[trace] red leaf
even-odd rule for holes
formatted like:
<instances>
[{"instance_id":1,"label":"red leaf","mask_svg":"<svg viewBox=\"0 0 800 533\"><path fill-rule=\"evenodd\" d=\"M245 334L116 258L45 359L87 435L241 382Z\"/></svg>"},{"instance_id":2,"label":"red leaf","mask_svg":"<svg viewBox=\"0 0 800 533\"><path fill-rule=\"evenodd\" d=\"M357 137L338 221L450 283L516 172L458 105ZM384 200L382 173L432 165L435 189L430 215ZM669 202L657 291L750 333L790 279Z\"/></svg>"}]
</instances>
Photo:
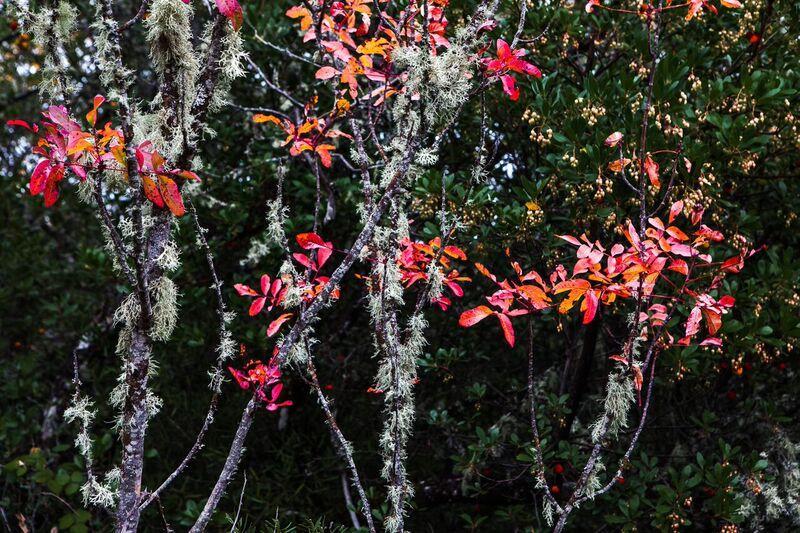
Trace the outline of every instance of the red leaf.
<instances>
[{"instance_id":1,"label":"red leaf","mask_svg":"<svg viewBox=\"0 0 800 533\"><path fill-rule=\"evenodd\" d=\"M34 124L32 128L26 121L15 119L6 121L7 125L12 127L17 126L23 127L29 130L34 132L38 131L38 127Z\"/></svg>"},{"instance_id":2,"label":"red leaf","mask_svg":"<svg viewBox=\"0 0 800 533\"><path fill-rule=\"evenodd\" d=\"M260 286L262 294L267 295L270 288L271 283L270 276L266 274L263 274L260 280Z\"/></svg>"},{"instance_id":3,"label":"red leaf","mask_svg":"<svg viewBox=\"0 0 800 533\"><path fill-rule=\"evenodd\" d=\"M250 384L249 380L245 374L240 371L235 369L229 366L228 369L231 373L238 384L240 388L245 389L245 390L249 388Z\"/></svg>"},{"instance_id":4,"label":"red leaf","mask_svg":"<svg viewBox=\"0 0 800 533\"><path fill-rule=\"evenodd\" d=\"M509 97L513 101L517 101L519 97L519 90L516 86L516 81L513 76L507 74L499 76L503 86L503 90Z\"/></svg>"},{"instance_id":5,"label":"red leaf","mask_svg":"<svg viewBox=\"0 0 800 533\"><path fill-rule=\"evenodd\" d=\"M248 286L243 284L235 284L234 287L237 292L240 296L258 296L257 292Z\"/></svg>"},{"instance_id":6,"label":"red leaf","mask_svg":"<svg viewBox=\"0 0 800 533\"><path fill-rule=\"evenodd\" d=\"M290 319L294 315L291 313L287 313L281 315L269 324L267 331L267 337L271 337L276 334L279 330L283 323Z\"/></svg>"},{"instance_id":7,"label":"red leaf","mask_svg":"<svg viewBox=\"0 0 800 533\"><path fill-rule=\"evenodd\" d=\"M296 261L307 268L316 269L316 266L310 261L309 257L304 254L298 253L293 253L292 256Z\"/></svg>"},{"instance_id":8,"label":"red leaf","mask_svg":"<svg viewBox=\"0 0 800 533\"><path fill-rule=\"evenodd\" d=\"M164 208L164 201L160 193L156 184L151 177L147 176L142 176L142 183L144 192L146 197L159 208Z\"/></svg>"},{"instance_id":9,"label":"red leaf","mask_svg":"<svg viewBox=\"0 0 800 533\"><path fill-rule=\"evenodd\" d=\"M652 186L658 190L661 185L659 175L659 166L652 158L648 153L645 158L644 165L644 170L647 175Z\"/></svg>"},{"instance_id":10,"label":"red leaf","mask_svg":"<svg viewBox=\"0 0 800 533\"><path fill-rule=\"evenodd\" d=\"M57 201L59 194L57 183L63 178L64 170L64 166L59 166L52 169L48 178L44 191L45 207L51 207Z\"/></svg>"},{"instance_id":11,"label":"red leaf","mask_svg":"<svg viewBox=\"0 0 800 533\"><path fill-rule=\"evenodd\" d=\"M466 311L462 313L459 319L459 325L462 327L470 327L493 313L490 308L482 305Z\"/></svg>"},{"instance_id":12,"label":"red leaf","mask_svg":"<svg viewBox=\"0 0 800 533\"><path fill-rule=\"evenodd\" d=\"M29 186L31 195L35 196L42 193L45 189L48 177L50 173L50 160L44 159L37 164L31 177Z\"/></svg>"},{"instance_id":13,"label":"red leaf","mask_svg":"<svg viewBox=\"0 0 800 533\"><path fill-rule=\"evenodd\" d=\"M583 318L583 324L589 324L595 317L598 305L598 298L596 292L592 290L586 292L584 300L585 310Z\"/></svg>"},{"instance_id":14,"label":"red leaf","mask_svg":"<svg viewBox=\"0 0 800 533\"><path fill-rule=\"evenodd\" d=\"M670 209L669 219L669 223L672 223L675 218L683 211L684 206L683 201L680 200L674 203L673 203Z\"/></svg>"},{"instance_id":15,"label":"red leaf","mask_svg":"<svg viewBox=\"0 0 800 533\"><path fill-rule=\"evenodd\" d=\"M243 13L240 4L235 0L215 0L216 5L220 13L231 21L233 28L238 31L243 22Z\"/></svg>"},{"instance_id":16,"label":"red leaf","mask_svg":"<svg viewBox=\"0 0 800 533\"><path fill-rule=\"evenodd\" d=\"M509 318L505 314L499 313L495 313L499 320L505 339L509 346L513 348L515 343L515 336L514 332L513 327Z\"/></svg>"},{"instance_id":17,"label":"red leaf","mask_svg":"<svg viewBox=\"0 0 800 533\"><path fill-rule=\"evenodd\" d=\"M249 309L249 316L255 316L259 314L262 310L266 302L266 297L257 297L252 303Z\"/></svg>"},{"instance_id":18,"label":"red leaf","mask_svg":"<svg viewBox=\"0 0 800 533\"><path fill-rule=\"evenodd\" d=\"M566 235L557 235L555 236L570 243L576 246L581 246L581 245L580 241L576 238L572 236Z\"/></svg>"},{"instance_id":19,"label":"red leaf","mask_svg":"<svg viewBox=\"0 0 800 533\"><path fill-rule=\"evenodd\" d=\"M315 151L319 157L323 167L328 168L332 167L332 158L329 150L336 148L332 145L325 144L315 147Z\"/></svg>"}]
</instances>

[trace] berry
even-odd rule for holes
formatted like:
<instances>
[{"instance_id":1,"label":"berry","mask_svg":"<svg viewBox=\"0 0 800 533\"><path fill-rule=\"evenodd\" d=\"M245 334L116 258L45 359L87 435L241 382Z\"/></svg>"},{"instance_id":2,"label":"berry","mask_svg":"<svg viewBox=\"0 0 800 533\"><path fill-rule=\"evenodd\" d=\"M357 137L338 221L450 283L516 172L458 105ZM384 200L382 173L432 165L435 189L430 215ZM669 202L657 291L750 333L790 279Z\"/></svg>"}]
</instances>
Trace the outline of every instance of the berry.
<instances>
[{"instance_id":1,"label":"berry","mask_svg":"<svg viewBox=\"0 0 800 533\"><path fill-rule=\"evenodd\" d=\"M555 474L562 474L564 471L564 467L559 463L554 466L553 470Z\"/></svg>"}]
</instances>

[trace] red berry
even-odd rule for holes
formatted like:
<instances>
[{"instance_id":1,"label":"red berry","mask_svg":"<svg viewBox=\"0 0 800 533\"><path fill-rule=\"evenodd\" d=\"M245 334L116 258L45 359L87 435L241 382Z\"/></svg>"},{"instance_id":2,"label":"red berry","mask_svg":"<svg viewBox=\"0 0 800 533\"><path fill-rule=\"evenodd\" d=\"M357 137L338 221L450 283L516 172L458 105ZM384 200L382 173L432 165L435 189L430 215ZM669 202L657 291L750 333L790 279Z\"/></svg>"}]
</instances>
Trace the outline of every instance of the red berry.
<instances>
[{"instance_id":1,"label":"red berry","mask_svg":"<svg viewBox=\"0 0 800 533\"><path fill-rule=\"evenodd\" d=\"M750 362L746 362L744 365L745 370L749 371L752 370L752 364Z\"/></svg>"},{"instance_id":2,"label":"red berry","mask_svg":"<svg viewBox=\"0 0 800 533\"><path fill-rule=\"evenodd\" d=\"M562 474L564 471L564 467L559 463L558 463L554 466L553 470L555 474Z\"/></svg>"},{"instance_id":3,"label":"red berry","mask_svg":"<svg viewBox=\"0 0 800 533\"><path fill-rule=\"evenodd\" d=\"M727 399L732 401L736 400L737 395L735 391L731 390L732 391L728 391L726 395Z\"/></svg>"},{"instance_id":4,"label":"red berry","mask_svg":"<svg viewBox=\"0 0 800 533\"><path fill-rule=\"evenodd\" d=\"M552 485L550 489L551 493L556 495L560 493L560 489L559 486L555 485Z\"/></svg>"},{"instance_id":5,"label":"red berry","mask_svg":"<svg viewBox=\"0 0 800 533\"><path fill-rule=\"evenodd\" d=\"M617 481L620 485L624 485L625 483L625 478L621 476L620 475L617 479Z\"/></svg>"},{"instance_id":6,"label":"red berry","mask_svg":"<svg viewBox=\"0 0 800 533\"><path fill-rule=\"evenodd\" d=\"M19 26L18 22L15 20L13 20L9 22L9 27L12 32L18 31L17 30Z\"/></svg>"},{"instance_id":7,"label":"red berry","mask_svg":"<svg viewBox=\"0 0 800 533\"><path fill-rule=\"evenodd\" d=\"M325 386L324 384L324 389L329 391L334 389L334 386L331 384L326 384Z\"/></svg>"}]
</instances>

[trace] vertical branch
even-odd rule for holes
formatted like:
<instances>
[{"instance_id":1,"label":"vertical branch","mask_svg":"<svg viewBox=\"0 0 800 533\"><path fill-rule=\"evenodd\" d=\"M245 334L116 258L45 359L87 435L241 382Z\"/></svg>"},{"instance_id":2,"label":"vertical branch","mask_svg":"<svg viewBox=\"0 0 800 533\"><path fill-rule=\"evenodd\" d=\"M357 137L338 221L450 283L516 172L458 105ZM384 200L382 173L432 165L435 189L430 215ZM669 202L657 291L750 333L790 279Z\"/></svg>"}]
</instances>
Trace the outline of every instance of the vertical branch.
<instances>
[{"instance_id":1,"label":"vertical branch","mask_svg":"<svg viewBox=\"0 0 800 533\"><path fill-rule=\"evenodd\" d=\"M204 228L200 225L197 213L191 199L187 197L187 201L196 230L199 243L204 251L212 280L212 285L216 298L216 310L218 317L218 331L219 337L218 354L216 363L212 369L212 386L213 392L204 422L191 448L179 465L156 490L149 494L139 507L143 510L156 499L187 468L189 464L202 448L204 439L214 421L219 402L222 368L225 360L229 358L232 341L227 326L225 305L221 290L221 284L215 267L213 255L207 241Z\"/></svg>"},{"instance_id":2,"label":"vertical branch","mask_svg":"<svg viewBox=\"0 0 800 533\"><path fill-rule=\"evenodd\" d=\"M544 490L545 499L558 513L562 513L562 508L548 489L547 478L546 480L542 448L538 427L536 404L536 399L534 387L534 337L533 320L529 318L529 341L528 358L527 389L530 405L530 423L533 436L533 446L537 472L536 476L541 486Z\"/></svg>"},{"instance_id":3,"label":"vertical branch","mask_svg":"<svg viewBox=\"0 0 800 533\"><path fill-rule=\"evenodd\" d=\"M376 532L372 516L372 510L353 458L351 444L344 436L330 407L330 403L320 387L316 369L309 350L307 361L307 370L310 377L312 386L324 411L327 423L341 455L347 464L353 485L357 491L362 503L361 511L366 520L370 532ZM346 482L343 477L343 483L346 491ZM356 516L354 524L358 521ZM360 524L355 526L360 529Z\"/></svg>"},{"instance_id":4,"label":"vertical branch","mask_svg":"<svg viewBox=\"0 0 800 533\"><path fill-rule=\"evenodd\" d=\"M210 521L213 514L218 505L221 498L235 474L242 455L244 451L244 440L252 424L254 414L257 404L257 398L252 396L245 408L233 440L223 468L207 501L200 515L190 530L190 533L198 533L204 531Z\"/></svg>"}]
</instances>

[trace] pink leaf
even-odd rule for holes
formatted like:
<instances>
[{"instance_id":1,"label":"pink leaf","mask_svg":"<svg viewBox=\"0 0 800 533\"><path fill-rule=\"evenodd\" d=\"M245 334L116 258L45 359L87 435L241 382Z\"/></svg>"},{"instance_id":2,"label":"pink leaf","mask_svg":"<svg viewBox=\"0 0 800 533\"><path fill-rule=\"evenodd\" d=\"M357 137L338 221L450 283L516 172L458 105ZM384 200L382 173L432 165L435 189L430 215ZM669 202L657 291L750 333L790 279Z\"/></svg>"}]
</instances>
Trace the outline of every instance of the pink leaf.
<instances>
[{"instance_id":1,"label":"pink leaf","mask_svg":"<svg viewBox=\"0 0 800 533\"><path fill-rule=\"evenodd\" d=\"M220 13L231 21L233 28L238 31L243 22L243 13L240 4L235 0L215 0L216 5Z\"/></svg>"},{"instance_id":2,"label":"pink leaf","mask_svg":"<svg viewBox=\"0 0 800 533\"><path fill-rule=\"evenodd\" d=\"M330 79L341 73L333 67L329 66L323 66L315 73L315 79L324 80Z\"/></svg>"}]
</instances>

